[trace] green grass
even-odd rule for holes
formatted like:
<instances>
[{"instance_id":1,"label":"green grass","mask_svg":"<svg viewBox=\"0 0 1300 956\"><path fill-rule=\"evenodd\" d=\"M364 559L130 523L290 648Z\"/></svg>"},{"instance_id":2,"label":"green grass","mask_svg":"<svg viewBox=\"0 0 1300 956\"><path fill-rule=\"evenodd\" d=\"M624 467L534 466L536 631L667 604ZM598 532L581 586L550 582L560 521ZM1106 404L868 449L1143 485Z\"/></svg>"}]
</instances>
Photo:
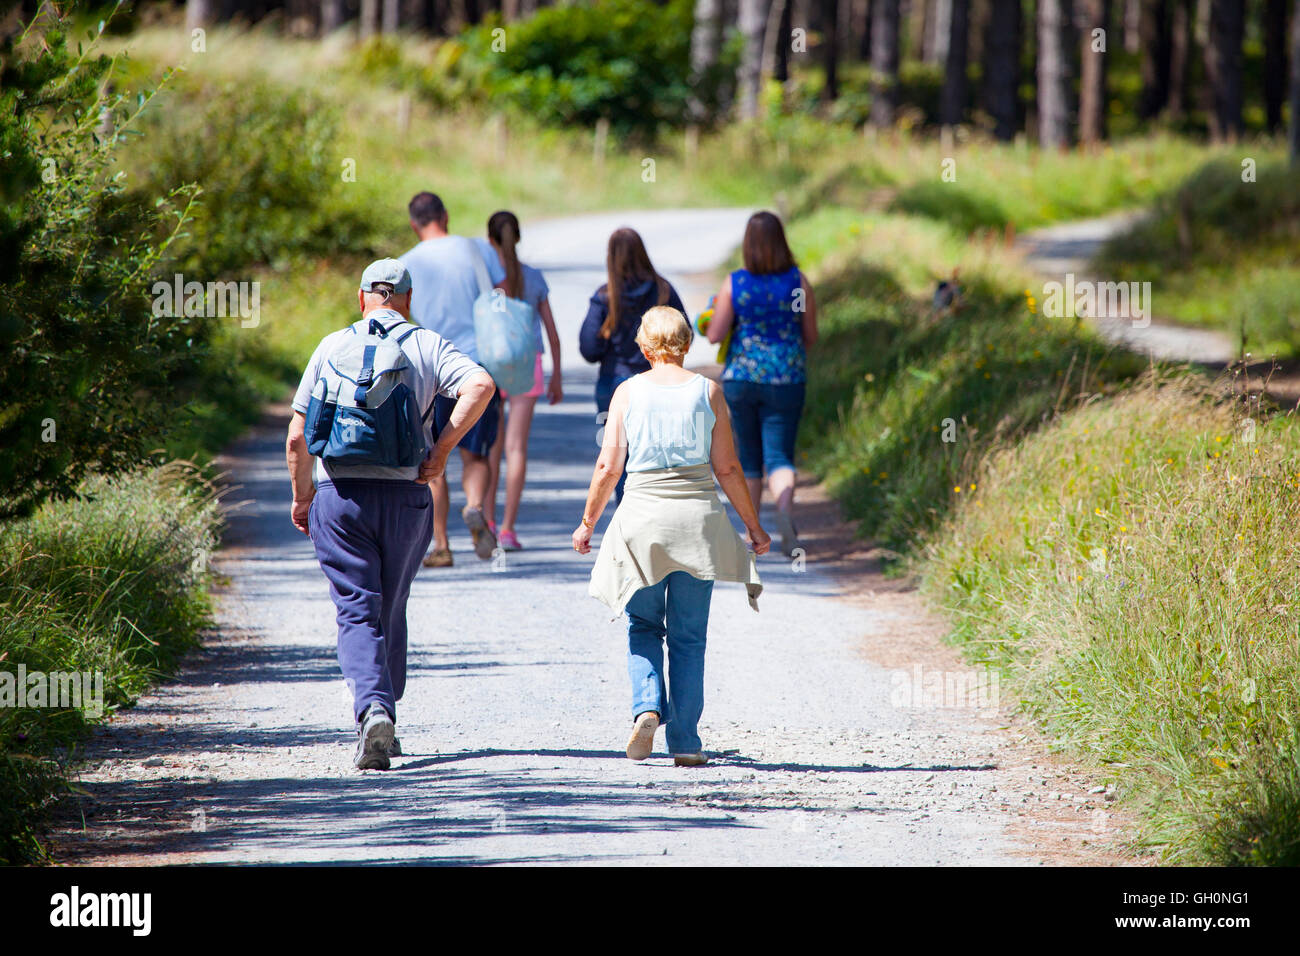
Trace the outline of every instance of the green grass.
<instances>
[{"instance_id":1,"label":"green grass","mask_svg":"<svg viewBox=\"0 0 1300 956\"><path fill-rule=\"evenodd\" d=\"M1154 205L1154 215L1111 243L1096 266L1109 278L1152 282L1153 305L1157 316L1226 331L1256 358L1295 356L1300 345L1300 260L1295 252L1300 245L1300 173L1288 166L1278 150L1258 144L1201 165L1189 178L1163 194ZM1243 180L1242 152L1257 162L1254 181Z\"/></svg>"},{"instance_id":2,"label":"green grass","mask_svg":"<svg viewBox=\"0 0 1300 956\"><path fill-rule=\"evenodd\" d=\"M953 616L955 638L971 656L1004 666L1027 708L1062 746L1102 769L1146 815L1142 842L1174 863L1297 865L1300 861L1300 780L1295 767L1300 751L1300 664L1294 596L1300 586L1300 549L1293 532L1300 520L1300 427L1292 416L1265 418L1256 407L1224 401L1189 379L1174 383L1153 379L1113 399L1084 404L1015 446L1003 446L972 473L979 490L961 503L929 545L923 569L927 593Z\"/></svg>"},{"instance_id":3,"label":"green grass","mask_svg":"<svg viewBox=\"0 0 1300 956\"><path fill-rule=\"evenodd\" d=\"M1144 362L1109 350L1073 322L1042 317L1015 260L997 242L971 243L943 224L884 214L856 217L829 209L794 224L791 243L815 273L824 337L817 349L801 437L804 460L829 486L863 533L895 552L897 565L921 575L927 595L951 616L953 638L973 660L1001 667L1019 704L1040 722L1058 746L1119 783L1122 795L1144 815L1140 846L1173 863L1295 864L1300 858L1298 743L1300 656L1292 597L1300 585L1294 529L1300 522L1300 424L1253 404L1225 401L1192 372L1144 371ZM934 315L929 292L959 266L966 308Z\"/></svg>"},{"instance_id":4,"label":"green grass","mask_svg":"<svg viewBox=\"0 0 1300 956\"><path fill-rule=\"evenodd\" d=\"M829 242L825 241L836 225L825 217L792 230L795 249L802 252L808 231L819 237L811 248L838 248L834 255L814 260L822 336L816 352L802 431L804 461L824 480L865 532L895 552L906 553L970 490L966 476L988 449L1020 439L1083 391L1105 389L1141 370L1142 362L1109 349L1071 321L1045 318L1018 288L1026 281L1015 261L996 243L970 244L944 225L895 216L860 217ZM949 314L932 314L930 298L936 280L949 276L959 267L965 307Z\"/></svg>"},{"instance_id":5,"label":"green grass","mask_svg":"<svg viewBox=\"0 0 1300 956\"><path fill-rule=\"evenodd\" d=\"M170 670L208 620L207 561L216 546L219 519L212 493L190 468L176 464L106 479L90 478L78 499L46 503L30 518L0 526L0 671L16 674L20 662L30 671L101 672L107 711L131 703L154 679ZM76 744L102 716L75 709L0 707L0 865L36 861L44 856L38 833L51 800L69 788L65 776L74 759Z\"/></svg>"}]
</instances>

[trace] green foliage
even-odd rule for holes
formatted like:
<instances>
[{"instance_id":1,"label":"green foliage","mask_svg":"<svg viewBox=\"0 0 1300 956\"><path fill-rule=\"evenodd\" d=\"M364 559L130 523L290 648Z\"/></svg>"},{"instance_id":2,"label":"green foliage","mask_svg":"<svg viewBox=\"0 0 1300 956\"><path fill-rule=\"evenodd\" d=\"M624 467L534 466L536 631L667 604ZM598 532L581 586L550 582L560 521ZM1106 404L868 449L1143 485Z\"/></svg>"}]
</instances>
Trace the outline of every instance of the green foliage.
<instances>
[{"instance_id":1,"label":"green foliage","mask_svg":"<svg viewBox=\"0 0 1300 956\"><path fill-rule=\"evenodd\" d=\"M174 465L107 478L93 477L82 486L79 498L45 503L29 517L0 526L0 671L15 674L20 663L31 672L102 672L106 712L129 703L194 643L209 614L205 591L207 558L215 549L219 519L213 494L188 467ZM51 798L67 788L62 777L75 745L101 716L76 709L0 707L0 864L32 861L42 855L36 832Z\"/></svg>"},{"instance_id":2,"label":"green foliage","mask_svg":"<svg viewBox=\"0 0 1300 956\"><path fill-rule=\"evenodd\" d=\"M726 57L713 74L693 86L690 77L690 39L694 5L688 0L672 0L662 6L638 0L604 0L600 2L543 8L533 17L504 29L505 50L493 50L499 24L493 19L466 33L459 42L465 47L456 69L471 80L471 86L483 100L509 103L519 110L549 123L592 125L602 117L619 133L653 134L660 126L678 126L690 115L689 104L697 96L708 109L717 105L719 85L735 65Z\"/></svg>"},{"instance_id":3,"label":"green foliage","mask_svg":"<svg viewBox=\"0 0 1300 956\"><path fill-rule=\"evenodd\" d=\"M345 250L365 254L375 250L371 226L354 184L344 181L344 158L338 151L339 119L336 110L311 92L282 90L266 83L185 84L174 92L174 100L152 114L143 125L144 141L125 158L138 194L151 196L194 183L202 190L185 238L175 249L176 270L205 282L242 273L259 264L283 267L300 256Z\"/></svg>"},{"instance_id":4,"label":"green foliage","mask_svg":"<svg viewBox=\"0 0 1300 956\"><path fill-rule=\"evenodd\" d=\"M933 540L925 570L929 592L952 612L956 637L974 656L1009 666L1015 688L1060 744L1100 762L1147 813L1145 843L1160 847L1171 862L1292 865L1300 858L1300 783L1296 771L1296 730L1300 722L1300 666L1292 601L1300 580L1295 528L1300 519L1300 484L1293 464L1300 449L1300 429L1290 416L1267 420L1254 400L1228 404L1187 380L1174 384L1154 380L1126 394L1069 412L1017 446L1003 445L974 474L978 487Z\"/></svg>"},{"instance_id":5,"label":"green foliage","mask_svg":"<svg viewBox=\"0 0 1300 956\"><path fill-rule=\"evenodd\" d=\"M129 194L109 168L148 97L99 93L112 61L78 47L74 52L56 20L40 19L50 26L5 39L0 51L0 343L7 358L0 369L0 517L24 513L49 496L70 494L89 468L113 471L136 463L155 443L178 399L178 384L196 368L209 333L205 318L150 316L147 278L186 219L191 191L180 185L155 196Z\"/></svg>"},{"instance_id":6,"label":"green foliage","mask_svg":"<svg viewBox=\"0 0 1300 956\"><path fill-rule=\"evenodd\" d=\"M1044 318L1030 297L1008 291L1005 277L953 257L942 270L925 267L935 259L915 261L916 251L963 245L943 227L923 227L896 216L858 220L845 235L828 222L823 241L848 245L852 253L825 263L817 276L821 331L801 434L808 463L824 478L863 532L899 554L911 553L969 491L971 469L989 449L1018 440L1038 427L1079 392L1104 388L1141 370L1141 360L1112 352L1072 321ZM935 314L928 297L934 282L960 264L964 308ZM852 248L856 234L868 234L885 248ZM796 252L804 248L802 227L795 232Z\"/></svg>"},{"instance_id":7,"label":"green foliage","mask_svg":"<svg viewBox=\"0 0 1300 956\"><path fill-rule=\"evenodd\" d=\"M1300 265L1295 254L1300 241L1300 173L1277 154L1256 151L1253 182L1245 174L1240 156L1224 157L1204 164L1183 182L1165 191L1154 206L1152 215L1112 242L1104 252L1097 267L1107 275L1127 280L1152 282L1158 316L1223 329L1257 356L1300 353Z\"/></svg>"}]
</instances>

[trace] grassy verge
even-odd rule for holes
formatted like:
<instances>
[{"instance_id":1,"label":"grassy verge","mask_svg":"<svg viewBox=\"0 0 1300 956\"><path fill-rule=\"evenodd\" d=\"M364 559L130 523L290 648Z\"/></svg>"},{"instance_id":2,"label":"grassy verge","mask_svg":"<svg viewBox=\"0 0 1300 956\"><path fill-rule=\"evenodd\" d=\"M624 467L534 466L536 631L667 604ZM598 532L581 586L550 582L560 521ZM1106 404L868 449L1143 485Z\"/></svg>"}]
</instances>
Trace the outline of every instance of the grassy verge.
<instances>
[{"instance_id":1,"label":"grassy verge","mask_svg":"<svg viewBox=\"0 0 1300 956\"><path fill-rule=\"evenodd\" d=\"M65 775L73 763L76 746L93 724L119 706L129 705L152 681L169 670L182 652L193 645L208 616L206 560L216 546L218 515L211 492L188 467L176 464L106 479L93 478L84 485L81 499L44 504L32 517L0 527L0 687L15 690L20 663L27 671L102 674L103 713L87 707L55 707L48 697L41 706L17 707L17 699L0 709L0 864L38 861L44 856L38 833L50 800L70 787Z\"/></svg>"},{"instance_id":2,"label":"grassy verge","mask_svg":"<svg viewBox=\"0 0 1300 956\"><path fill-rule=\"evenodd\" d=\"M824 238L836 228L828 217L794 227L794 246L815 261L823 340L819 345L803 426L805 460L826 482L865 531L889 548L905 554L971 492L969 473L989 449L1018 440L1086 390L1107 389L1140 371L1142 364L1128 355L1113 352L1072 321L1044 318L1022 290L1026 278L998 243L972 244L944 224L883 215L853 221L829 242ZM936 313L929 304L935 278L951 274L959 266L965 307ZM819 245L837 252L818 258ZM809 231L820 238L806 245Z\"/></svg>"},{"instance_id":3,"label":"grassy verge","mask_svg":"<svg viewBox=\"0 0 1300 956\"><path fill-rule=\"evenodd\" d=\"M961 504L929 548L924 573L929 594L952 613L956 640L973 655L1005 666L1026 703L1060 745L1101 764L1146 813L1145 843L1175 862L1292 865L1300 864L1300 736L1300 666L1294 596L1300 584L1294 530L1300 520L1300 485L1295 466L1300 430L1292 415L1262 420L1188 382L1150 381L1121 396L1079 407L1014 447L1002 447L975 472L979 492Z\"/></svg>"},{"instance_id":4,"label":"grassy verge","mask_svg":"<svg viewBox=\"0 0 1300 956\"><path fill-rule=\"evenodd\" d=\"M951 615L953 639L972 659L1001 667L1018 699L1063 749L1105 770L1146 819L1142 842L1172 862L1294 864L1300 856L1298 740L1300 665L1292 600L1298 581L1294 528L1300 520L1300 428L1291 417L1224 400L1193 374L1145 371L1142 362L1108 350L1082 327L1040 316L1016 266L995 243L972 244L946 226L896 216L848 217L825 213L792 229L793 245L815 266L824 317L803 432L805 462L826 480L850 516L923 578L927 594ZM960 265L966 308L936 314L928 301L934 280Z\"/></svg>"},{"instance_id":5,"label":"grassy verge","mask_svg":"<svg viewBox=\"0 0 1300 956\"><path fill-rule=\"evenodd\" d=\"M1178 186L1165 192L1154 206L1154 215L1111 243L1097 266L1108 278L1151 282L1156 315L1225 331L1256 357L1294 357L1300 344L1300 264L1295 253L1300 239L1300 178L1276 149L1256 148L1244 161L1240 153L1205 163Z\"/></svg>"}]
</instances>

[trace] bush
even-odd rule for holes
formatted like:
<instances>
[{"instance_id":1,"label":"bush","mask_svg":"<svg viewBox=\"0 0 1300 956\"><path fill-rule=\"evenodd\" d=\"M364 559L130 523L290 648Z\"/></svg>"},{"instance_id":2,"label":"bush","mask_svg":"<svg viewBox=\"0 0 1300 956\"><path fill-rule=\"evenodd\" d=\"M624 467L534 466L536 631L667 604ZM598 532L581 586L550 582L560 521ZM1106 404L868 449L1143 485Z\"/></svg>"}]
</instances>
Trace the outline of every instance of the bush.
<instances>
[{"instance_id":1,"label":"bush","mask_svg":"<svg viewBox=\"0 0 1300 956\"><path fill-rule=\"evenodd\" d=\"M350 196L338 148L339 119L336 110L314 95L280 89L261 83L199 85L177 90L167 108L156 111L143 126L144 141L127 156L138 195L159 194L193 182L201 189L185 236L174 249L177 270L207 283L263 264L281 268L308 254L373 253L376 243L361 198Z\"/></svg>"},{"instance_id":2,"label":"bush","mask_svg":"<svg viewBox=\"0 0 1300 956\"><path fill-rule=\"evenodd\" d=\"M106 712L130 702L192 646L208 618L206 558L214 552L219 518L213 494L186 465L172 465L109 478L91 477L75 499L45 503L31 517L0 526L0 671L15 674L20 663L30 671L102 672ZM75 709L0 707L0 864L34 860L42 854L36 832L51 798L67 788L62 776L71 763L71 749L101 716Z\"/></svg>"},{"instance_id":3,"label":"bush","mask_svg":"<svg viewBox=\"0 0 1300 956\"><path fill-rule=\"evenodd\" d=\"M49 496L71 494L89 468L109 472L136 464L155 445L179 399L179 384L198 366L210 332L204 317L150 316L147 279L186 220L190 191L181 185L156 194L129 194L109 168L149 97L99 94L111 65L107 58L70 50L59 22L43 16L44 29L5 39L0 51L0 342L6 360L0 366L0 447L0 518L26 513Z\"/></svg>"},{"instance_id":4,"label":"bush","mask_svg":"<svg viewBox=\"0 0 1300 956\"><path fill-rule=\"evenodd\" d=\"M463 35L463 54L455 67L482 99L506 103L547 123L591 125L603 117L617 133L653 134L660 125L678 126L689 116L691 99L698 97L708 109L717 106L719 86L734 69L734 59L724 56L713 74L692 85L689 49L694 7L690 0L675 0L659 6L639 0L603 0L599 3L544 8L530 19L506 27L504 50L494 51L496 21L489 21Z\"/></svg>"}]
</instances>

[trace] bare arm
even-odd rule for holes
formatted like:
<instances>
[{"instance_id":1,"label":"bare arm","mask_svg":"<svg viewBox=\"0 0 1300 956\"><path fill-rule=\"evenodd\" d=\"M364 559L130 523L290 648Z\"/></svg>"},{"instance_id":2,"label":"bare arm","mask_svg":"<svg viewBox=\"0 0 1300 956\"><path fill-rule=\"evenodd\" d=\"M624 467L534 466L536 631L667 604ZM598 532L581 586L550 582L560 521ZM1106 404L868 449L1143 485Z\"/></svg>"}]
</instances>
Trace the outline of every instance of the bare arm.
<instances>
[{"instance_id":1,"label":"bare arm","mask_svg":"<svg viewBox=\"0 0 1300 956\"><path fill-rule=\"evenodd\" d=\"M486 372L479 372L470 376L462 385L458 393L458 399L447 424L442 430L425 460L420 466L417 482L425 484L442 474L451 451L484 413L496 390L495 383Z\"/></svg>"},{"instance_id":2,"label":"bare arm","mask_svg":"<svg viewBox=\"0 0 1300 956\"><path fill-rule=\"evenodd\" d=\"M718 482L747 529L755 553L760 555L769 551L771 539L761 526L735 449L731 423L722 388L717 382L711 382L709 388L709 399L716 418L711 441L711 465Z\"/></svg>"},{"instance_id":3,"label":"bare arm","mask_svg":"<svg viewBox=\"0 0 1300 956\"><path fill-rule=\"evenodd\" d=\"M580 554L590 553L590 541L596 522L604 510L623 472L627 451L627 444L623 421L628 402L626 382L617 388L613 396L606 421L602 446L593 474L583 515L582 522L573 534L573 546Z\"/></svg>"},{"instance_id":4,"label":"bare arm","mask_svg":"<svg viewBox=\"0 0 1300 956\"><path fill-rule=\"evenodd\" d=\"M734 321L734 310L732 300L731 278L728 274L714 300L714 314L707 328L707 337L710 343L717 344L723 340L731 329Z\"/></svg>"},{"instance_id":5,"label":"bare arm","mask_svg":"<svg viewBox=\"0 0 1300 956\"><path fill-rule=\"evenodd\" d=\"M811 348L816 342L818 338L817 317L817 308L812 287L801 273L801 287L804 292L804 309L802 317L802 335L805 348Z\"/></svg>"},{"instance_id":6,"label":"bare arm","mask_svg":"<svg viewBox=\"0 0 1300 956\"><path fill-rule=\"evenodd\" d=\"M290 421L286 445L286 459L292 487L291 521L298 530L309 535L308 517L315 490L312 480L314 458L308 451L305 435L305 415L295 410Z\"/></svg>"},{"instance_id":7,"label":"bare arm","mask_svg":"<svg viewBox=\"0 0 1300 956\"><path fill-rule=\"evenodd\" d=\"M551 405L559 403L563 397L562 382L561 345L548 298L542 300L538 308L549 345L552 367L552 371L547 390L548 400Z\"/></svg>"}]
</instances>

